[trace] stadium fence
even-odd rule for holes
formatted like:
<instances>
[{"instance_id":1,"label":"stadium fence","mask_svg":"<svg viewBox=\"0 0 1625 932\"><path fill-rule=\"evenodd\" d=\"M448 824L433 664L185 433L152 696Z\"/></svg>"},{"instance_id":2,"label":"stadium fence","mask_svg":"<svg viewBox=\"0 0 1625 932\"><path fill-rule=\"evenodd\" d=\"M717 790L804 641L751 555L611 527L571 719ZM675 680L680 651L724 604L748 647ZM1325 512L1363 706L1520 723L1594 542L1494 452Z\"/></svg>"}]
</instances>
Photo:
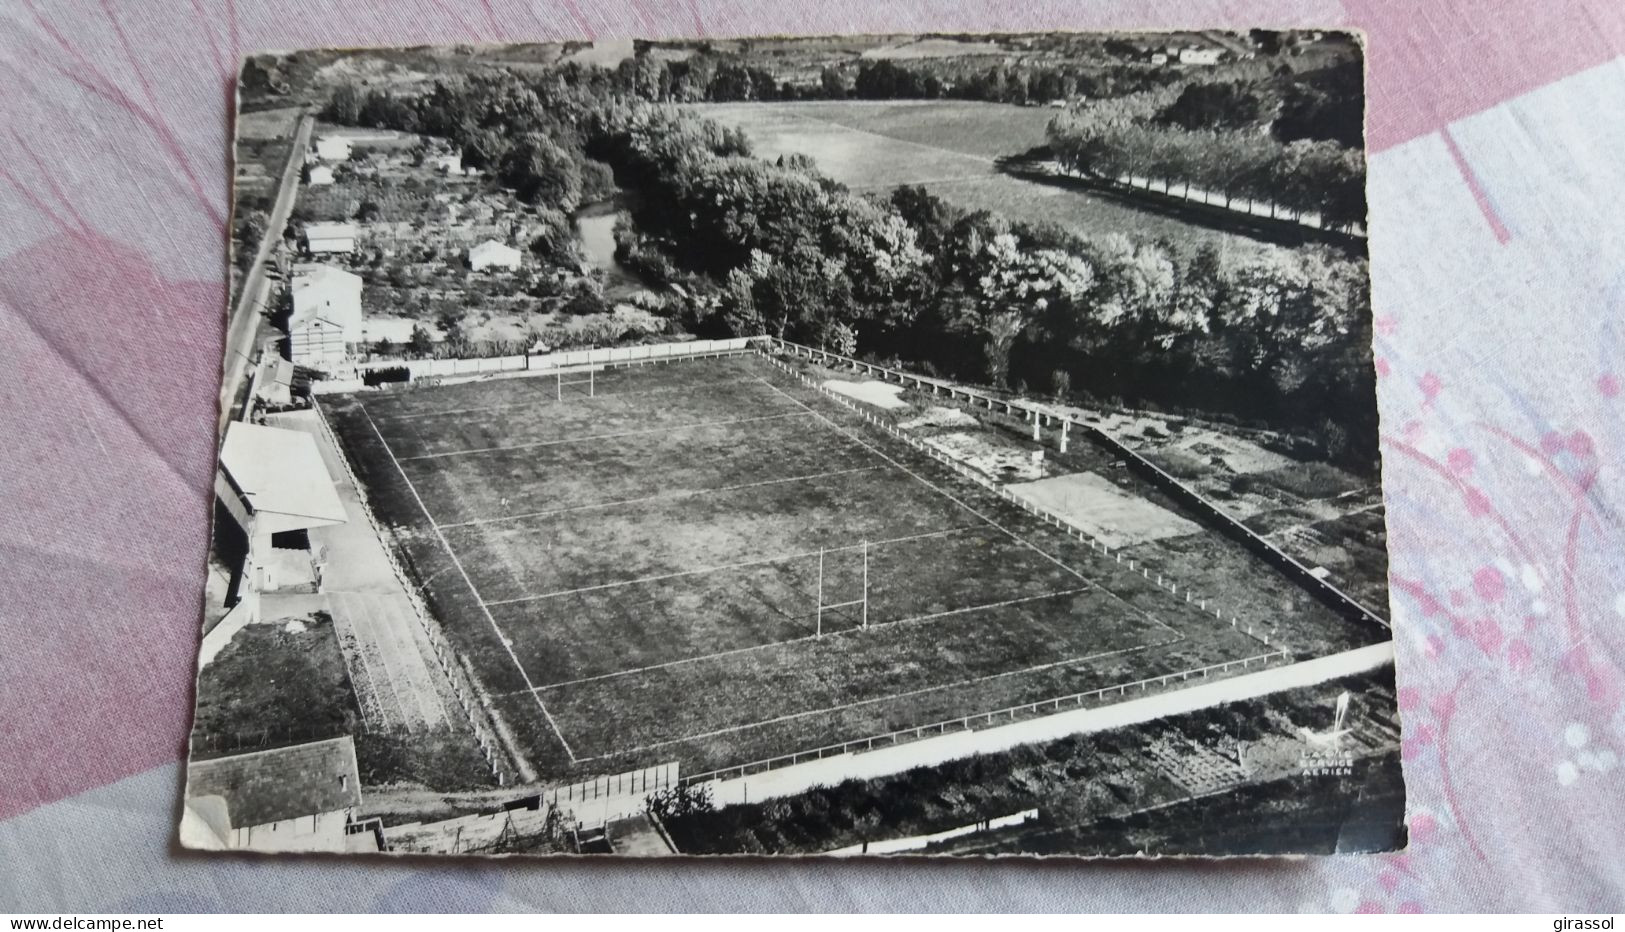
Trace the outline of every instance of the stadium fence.
<instances>
[{"instance_id":1,"label":"stadium fence","mask_svg":"<svg viewBox=\"0 0 1625 932\"><path fill-rule=\"evenodd\" d=\"M487 357L390 360L362 363L343 371L340 377L311 382L313 394L331 394L358 391L368 386L367 377L371 371L405 368L409 375L408 382L456 380L523 371L545 373L573 367L639 364L707 358L749 351L752 338L735 338L723 340L697 340L685 342L575 350L536 354Z\"/></svg>"},{"instance_id":2,"label":"stadium fence","mask_svg":"<svg viewBox=\"0 0 1625 932\"><path fill-rule=\"evenodd\" d=\"M878 746L885 746L953 731L968 731L993 725L999 720L1012 721L1019 716L1057 713L1065 706L1080 707L1088 700L1124 695L1131 691L1144 691L1153 686L1165 686L1170 683L1206 678L1211 674L1249 668L1253 664L1265 664L1277 659L1291 660L1290 651L1277 650L1182 671L1104 687L1077 693L892 731L867 737L686 776L680 780L686 786L713 780L730 779L827 757L873 750Z\"/></svg>"}]
</instances>

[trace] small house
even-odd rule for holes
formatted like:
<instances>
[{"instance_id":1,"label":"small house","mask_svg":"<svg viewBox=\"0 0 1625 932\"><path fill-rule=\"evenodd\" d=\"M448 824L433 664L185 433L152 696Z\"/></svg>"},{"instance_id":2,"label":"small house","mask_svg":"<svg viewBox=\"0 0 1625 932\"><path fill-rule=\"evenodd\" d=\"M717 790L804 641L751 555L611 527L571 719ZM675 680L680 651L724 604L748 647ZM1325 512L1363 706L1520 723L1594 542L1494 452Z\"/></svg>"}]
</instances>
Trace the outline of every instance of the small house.
<instances>
[{"instance_id":1,"label":"small house","mask_svg":"<svg viewBox=\"0 0 1625 932\"><path fill-rule=\"evenodd\" d=\"M318 161L339 162L347 160L351 154L352 148L350 140L341 136L326 135L317 137L314 141L312 149Z\"/></svg>"},{"instance_id":2,"label":"small house","mask_svg":"<svg viewBox=\"0 0 1625 932\"><path fill-rule=\"evenodd\" d=\"M308 184L313 186L322 185L330 185L334 183L335 178L333 169L325 165L317 164L310 169L308 175Z\"/></svg>"},{"instance_id":3,"label":"small house","mask_svg":"<svg viewBox=\"0 0 1625 932\"><path fill-rule=\"evenodd\" d=\"M267 352L256 369L253 386L255 400L272 410L279 410L291 406L293 401L293 363L275 352Z\"/></svg>"},{"instance_id":4,"label":"small house","mask_svg":"<svg viewBox=\"0 0 1625 932\"><path fill-rule=\"evenodd\" d=\"M436 155L430 159L431 164L440 174L450 176L461 176L463 172L460 153L454 152L453 153Z\"/></svg>"},{"instance_id":5,"label":"small house","mask_svg":"<svg viewBox=\"0 0 1625 932\"><path fill-rule=\"evenodd\" d=\"M291 288L292 312L288 324L292 362L316 368L328 368L341 362L348 354L348 345L362 340L363 313L361 304L362 280L358 275L330 266L316 265L297 268Z\"/></svg>"},{"instance_id":6,"label":"small house","mask_svg":"<svg viewBox=\"0 0 1625 932\"><path fill-rule=\"evenodd\" d=\"M378 849L355 819L361 804L359 771L353 739L344 736L321 741L192 762L187 767L186 797L180 833L182 843L188 848L208 850L249 850L271 852L336 852Z\"/></svg>"},{"instance_id":7,"label":"small house","mask_svg":"<svg viewBox=\"0 0 1625 932\"><path fill-rule=\"evenodd\" d=\"M473 247L468 252L469 265L472 270L477 271L494 268L509 270L518 270L521 260L520 250L489 238Z\"/></svg>"},{"instance_id":8,"label":"small house","mask_svg":"<svg viewBox=\"0 0 1625 932\"><path fill-rule=\"evenodd\" d=\"M354 251L356 243L357 231L353 224L338 222L319 222L307 224L302 238L305 249L310 255L346 254Z\"/></svg>"}]
</instances>

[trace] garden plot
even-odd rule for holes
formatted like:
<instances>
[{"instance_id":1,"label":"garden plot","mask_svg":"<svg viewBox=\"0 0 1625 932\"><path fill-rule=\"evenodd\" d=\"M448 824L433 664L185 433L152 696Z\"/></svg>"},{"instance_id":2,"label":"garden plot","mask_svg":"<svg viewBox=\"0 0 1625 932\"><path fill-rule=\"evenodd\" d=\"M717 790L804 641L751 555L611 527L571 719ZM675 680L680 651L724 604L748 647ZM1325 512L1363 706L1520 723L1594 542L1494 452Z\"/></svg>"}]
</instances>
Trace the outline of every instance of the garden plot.
<instances>
[{"instance_id":1,"label":"garden plot","mask_svg":"<svg viewBox=\"0 0 1625 932\"><path fill-rule=\"evenodd\" d=\"M923 438L923 442L954 459L995 479L1026 482L1041 479L1046 475L1046 463L1041 449L1024 447L998 434L962 431L954 431Z\"/></svg>"},{"instance_id":2,"label":"garden plot","mask_svg":"<svg viewBox=\"0 0 1625 932\"><path fill-rule=\"evenodd\" d=\"M822 384L828 390L867 404L887 410L905 409L910 406L899 397L904 386L870 380L855 381L827 380Z\"/></svg>"},{"instance_id":3,"label":"garden plot","mask_svg":"<svg viewBox=\"0 0 1625 932\"><path fill-rule=\"evenodd\" d=\"M1008 486L1011 493L1060 518L1100 540L1113 549L1134 544L1199 533L1203 530L1199 525L1145 498L1128 493L1098 474L1082 472Z\"/></svg>"}]
</instances>

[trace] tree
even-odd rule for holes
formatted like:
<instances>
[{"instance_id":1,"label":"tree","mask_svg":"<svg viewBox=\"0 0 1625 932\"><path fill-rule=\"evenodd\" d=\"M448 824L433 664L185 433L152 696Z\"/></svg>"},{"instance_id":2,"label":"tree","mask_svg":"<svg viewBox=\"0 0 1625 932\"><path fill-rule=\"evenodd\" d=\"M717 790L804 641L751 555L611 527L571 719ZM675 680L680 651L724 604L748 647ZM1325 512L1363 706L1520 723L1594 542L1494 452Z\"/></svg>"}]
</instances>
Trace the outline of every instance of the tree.
<instances>
[{"instance_id":1,"label":"tree","mask_svg":"<svg viewBox=\"0 0 1625 932\"><path fill-rule=\"evenodd\" d=\"M616 194L617 189L611 168L603 162L591 159L584 159L580 165L581 183L581 200L585 203L592 203L607 200Z\"/></svg>"},{"instance_id":2,"label":"tree","mask_svg":"<svg viewBox=\"0 0 1625 932\"><path fill-rule=\"evenodd\" d=\"M842 322L834 325L830 332L830 344L836 354L848 357L856 356L858 343L856 330L846 323Z\"/></svg>"},{"instance_id":3,"label":"tree","mask_svg":"<svg viewBox=\"0 0 1625 932\"><path fill-rule=\"evenodd\" d=\"M530 250L541 259L551 262L563 262L573 257L576 245L575 234L568 218L561 212L544 208L538 211L536 223L536 234L531 241Z\"/></svg>"},{"instance_id":4,"label":"tree","mask_svg":"<svg viewBox=\"0 0 1625 932\"><path fill-rule=\"evenodd\" d=\"M358 87L346 82L335 89L323 114L324 118L330 122L341 125L350 126L360 125L363 97Z\"/></svg>"},{"instance_id":5,"label":"tree","mask_svg":"<svg viewBox=\"0 0 1625 932\"><path fill-rule=\"evenodd\" d=\"M840 69L836 66L831 65L824 68L820 74L820 90L825 98L833 100L845 99L850 94L850 88Z\"/></svg>"},{"instance_id":6,"label":"tree","mask_svg":"<svg viewBox=\"0 0 1625 932\"><path fill-rule=\"evenodd\" d=\"M1264 106L1261 97L1254 91L1238 82L1214 82L1188 84L1179 97L1159 114L1158 121L1191 130L1207 130L1212 129L1235 130L1258 125L1264 118Z\"/></svg>"},{"instance_id":7,"label":"tree","mask_svg":"<svg viewBox=\"0 0 1625 932\"><path fill-rule=\"evenodd\" d=\"M707 783L698 785L680 784L659 790L647 796L645 800L645 810L658 820L665 821L715 811L711 785Z\"/></svg>"},{"instance_id":8,"label":"tree","mask_svg":"<svg viewBox=\"0 0 1625 932\"><path fill-rule=\"evenodd\" d=\"M1070 394L1071 388L1071 375L1066 369L1055 369L1051 374L1050 382L1054 398L1057 402L1064 402Z\"/></svg>"},{"instance_id":9,"label":"tree","mask_svg":"<svg viewBox=\"0 0 1625 932\"><path fill-rule=\"evenodd\" d=\"M254 259L267 231L266 217L257 213L252 213L239 218L236 224L235 255L239 269L246 270Z\"/></svg>"},{"instance_id":10,"label":"tree","mask_svg":"<svg viewBox=\"0 0 1625 932\"><path fill-rule=\"evenodd\" d=\"M1008 380L1010 355L1015 339L1019 335L1025 323L1020 313L1013 311L1001 311L987 317L984 323L986 339L984 350L987 378L996 388L1005 388Z\"/></svg>"},{"instance_id":11,"label":"tree","mask_svg":"<svg viewBox=\"0 0 1625 932\"><path fill-rule=\"evenodd\" d=\"M546 136L531 133L504 156L500 170L501 180L525 202L547 206L568 213L574 211L580 202L582 183L580 167L576 159Z\"/></svg>"},{"instance_id":12,"label":"tree","mask_svg":"<svg viewBox=\"0 0 1625 932\"><path fill-rule=\"evenodd\" d=\"M363 199L357 209L355 219L360 222L367 223L378 220L382 213L381 205L376 200L370 199Z\"/></svg>"},{"instance_id":13,"label":"tree","mask_svg":"<svg viewBox=\"0 0 1625 932\"><path fill-rule=\"evenodd\" d=\"M429 355L433 352L434 342L431 335L427 329L421 325L414 325L408 346L411 353L415 356L421 357Z\"/></svg>"}]
</instances>

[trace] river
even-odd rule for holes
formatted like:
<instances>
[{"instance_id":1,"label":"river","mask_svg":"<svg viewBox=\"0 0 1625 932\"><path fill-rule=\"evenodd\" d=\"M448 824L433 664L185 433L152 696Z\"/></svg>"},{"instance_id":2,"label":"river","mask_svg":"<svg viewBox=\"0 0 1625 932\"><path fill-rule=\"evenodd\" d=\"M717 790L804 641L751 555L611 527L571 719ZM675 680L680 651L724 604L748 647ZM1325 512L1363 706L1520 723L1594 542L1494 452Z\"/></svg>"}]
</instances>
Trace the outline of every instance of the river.
<instances>
[{"instance_id":1,"label":"river","mask_svg":"<svg viewBox=\"0 0 1625 932\"><path fill-rule=\"evenodd\" d=\"M605 296L612 301L625 299L650 287L635 271L625 266L616 257L613 231L620 204L613 200L600 202L582 208L574 215L574 224L584 257L588 263L604 272Z\"/></svg>"}]
</instances>

